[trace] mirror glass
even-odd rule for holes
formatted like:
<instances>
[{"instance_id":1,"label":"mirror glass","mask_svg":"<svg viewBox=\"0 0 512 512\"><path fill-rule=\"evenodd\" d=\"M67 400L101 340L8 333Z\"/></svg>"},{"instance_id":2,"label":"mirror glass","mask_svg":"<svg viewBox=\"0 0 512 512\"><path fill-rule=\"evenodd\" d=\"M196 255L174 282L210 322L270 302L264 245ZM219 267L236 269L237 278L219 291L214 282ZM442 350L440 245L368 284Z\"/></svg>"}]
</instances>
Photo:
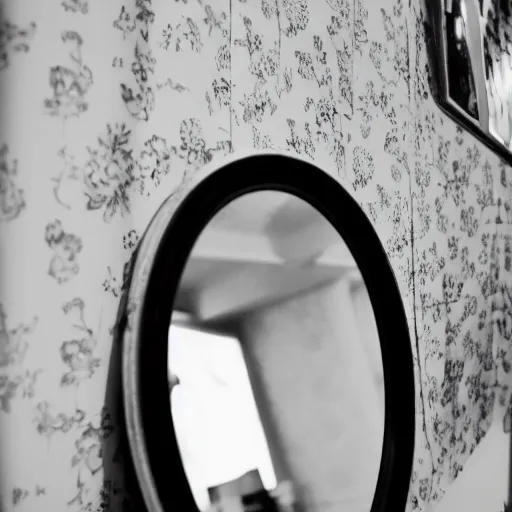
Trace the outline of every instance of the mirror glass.
<instances>
[{"instance_id":1,"label":"mirror glass","mask_svg":"<svg viewBox=\"0 0 512 512\"><path fill-rule=\"evenodd\" d=\"M318 211L301 199L283 192L261 191L239 197L216 214L198 238L185 267L175 299L169 335L169 391L172 416L182 462L199 511L335 511L370 512L381 462L384 426L384 384L379 338L367 290L355 261L340 235Z\"/></svg>"}]
</instances>

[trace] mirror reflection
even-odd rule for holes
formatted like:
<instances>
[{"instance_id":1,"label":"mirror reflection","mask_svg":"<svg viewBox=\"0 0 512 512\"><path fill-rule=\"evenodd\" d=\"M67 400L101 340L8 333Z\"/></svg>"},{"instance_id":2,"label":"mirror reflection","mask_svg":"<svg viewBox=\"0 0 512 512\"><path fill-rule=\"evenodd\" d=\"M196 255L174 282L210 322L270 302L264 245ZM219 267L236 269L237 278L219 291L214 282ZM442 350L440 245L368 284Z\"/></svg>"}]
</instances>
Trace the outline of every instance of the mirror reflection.
<instances>
[{"instance_id":1,"label":"mirror reflection","mask_svg":"<svg viewBox=\"0 0 512 512\"><path fill-rule=\"evenodd\" d=\"M198 238L185 268L177 291L169 334L169 382L171 411L183 465L199 511L294 511L343 510L370 511L381 461L384 424L384 384L379 340L373 312L361 273L342 238L324 217L305 201L283 192L263 191L245 195L231 202L212 219Z\"/></svg>"}]
</instances>

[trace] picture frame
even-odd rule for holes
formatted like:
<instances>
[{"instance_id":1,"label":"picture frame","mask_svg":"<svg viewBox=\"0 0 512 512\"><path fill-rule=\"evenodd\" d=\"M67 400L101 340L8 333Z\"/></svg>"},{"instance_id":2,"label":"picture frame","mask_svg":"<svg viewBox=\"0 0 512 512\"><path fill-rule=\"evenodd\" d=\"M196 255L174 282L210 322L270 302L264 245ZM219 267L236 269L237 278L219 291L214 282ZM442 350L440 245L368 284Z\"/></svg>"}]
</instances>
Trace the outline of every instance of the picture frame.
<instances>
[{"instance_id":1,"label":"picture frame","mask_svg":"<svg viewBox=\"0 0 512 512\"><path fill-rule=\"evenodd\" d=\"M506 0L424 0L426 30L431 92L438 106L455 121L508 162L512 164L512 1Z\"/></svg>"}]
</instances>

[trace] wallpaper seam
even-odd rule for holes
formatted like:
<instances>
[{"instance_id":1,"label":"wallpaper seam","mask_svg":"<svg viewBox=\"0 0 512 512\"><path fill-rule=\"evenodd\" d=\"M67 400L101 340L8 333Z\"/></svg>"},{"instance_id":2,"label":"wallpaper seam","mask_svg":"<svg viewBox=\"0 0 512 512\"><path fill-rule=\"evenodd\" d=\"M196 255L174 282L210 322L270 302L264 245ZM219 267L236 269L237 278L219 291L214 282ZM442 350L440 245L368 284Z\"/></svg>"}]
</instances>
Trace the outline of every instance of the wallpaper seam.
<instances>
[{"instance_id":1,"label":"wallpaper seam","mask_svg":"<svg viewBox=\"0 0 512 512\"><path fill-rule=\"evenodd\" d=\"M427 502L431 502L434 488L434 454L428 434L425 398L423 386L424 373L422 367L420 343L420 338L418 330L418 304L417 291L418 293L416 266L415 221L415 203L413 187L413 172L418 156L413 155L414 166L409 169L410 226L411 232L411 264L413 320L414 337L414 345L417 357L417 368L418 390L417 395L421 403L421 426L431 463L431 471ZM410 112L418 115L415 98L416 90L413 83L416 71L417 54L419 50L416 46L416 35L417 27L415 20L422 17L421 7L419 15L409 0L409 15L406 20L408 52L408 65L409 77L407 86L408 92L408 105ZM415 451L413 465L411 472L411 492L415 487L413 481L416 464L417 452L420 432L415 432ZM414 125L409 133L415 134ZM408 122L414 124L413 117ZM411 17L414 21L410 26Z\"/></svg>"},{"instance_id":2,"label":"wallpaper seam","mask_svg":"<svg viewBox=\"0 0 512 512\"><path fill-rule=\"evenodd\" d=\"M229 38L230 66L229 70L230 76L230 87L229 92L230 96L229 101L230 101L229 116L229 133L230 139L231 151L234 152L233 141L233 118L234 114L233 97L233 87L235 86L233 78L233 14L232 1L234 0L229 0Z\"/></svg>"}]
</instances>

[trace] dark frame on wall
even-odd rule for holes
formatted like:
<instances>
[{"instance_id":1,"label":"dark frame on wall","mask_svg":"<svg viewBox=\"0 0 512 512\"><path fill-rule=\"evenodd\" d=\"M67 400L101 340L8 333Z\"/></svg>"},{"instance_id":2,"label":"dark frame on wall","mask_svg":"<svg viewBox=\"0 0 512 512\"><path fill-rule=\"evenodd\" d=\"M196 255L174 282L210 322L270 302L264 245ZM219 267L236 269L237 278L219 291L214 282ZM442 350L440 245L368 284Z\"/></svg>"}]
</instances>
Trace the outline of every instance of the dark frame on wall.
<instances>
[{"instance_id":1,"label":"dark frame on wall","mask_svg":"<svg viewBox=\"0 0 512 512\"><path fill-rule=\"evenodd\" d=\"M498 12L481 12L482 4L481 0L422 0L423 11L426 15L424 21L429 68L428 70L431 93L438 106L454 121L463 127L508 163L512 165L512 153L510 144L500 139L500 135L493 130L492 125L499 122L491 110L490 105L496 101L503 105L506 115L510 107L508 88L498 81L495 91L491 93L487 84L494 83L493 70L502 55L508 54L506 50L500 47L503 43L495 30L501 31L506 24L510 24L510 19L506 20L505 15L510 17L510 13Z\"/></svg>"},{"instance_id":2,"label":"dark frame on wall","mask_svg":"<svg viewBox=\"0 0 512 512\"><path fill-rule=\"evenodd\" d=\"M405 510L413 462L415 430L415 398L412 348L407 321L399 289L385 250L368 218L354 199L337 181L314 165L283 155L256 155L229 163L209 175L190 191L171 216L164 207L157 213L144 236L149 236L158 216L169 215L164 234L159 240L146 244L143 253L139 250L136 258L150 263L145 292L139 310L138 331L130 333L134 347L123 346L123 351L130 350L137 354L132 364L124 357L123 371L134 373L135 388L125 385L131 379L123 378L125 411L133 410L137 403L142 435L134 433L133 418L127 413L126 426L140 487L152 486L163 511L172 510L179 501L184 510L198 512L181 461L172 421L167 376L168 333L176 294L183 271L196 240L215 214L234 199L248 193L265 190L282 191L299 197L318 210L335 228L346 243L361 271L373 308L380 339L385 385L385 421L381 464L371 512ZM143 473L152 475L148 481L140 481ZM142 277L132 274L131 285Z\"/></svg>"}]
</instances>

